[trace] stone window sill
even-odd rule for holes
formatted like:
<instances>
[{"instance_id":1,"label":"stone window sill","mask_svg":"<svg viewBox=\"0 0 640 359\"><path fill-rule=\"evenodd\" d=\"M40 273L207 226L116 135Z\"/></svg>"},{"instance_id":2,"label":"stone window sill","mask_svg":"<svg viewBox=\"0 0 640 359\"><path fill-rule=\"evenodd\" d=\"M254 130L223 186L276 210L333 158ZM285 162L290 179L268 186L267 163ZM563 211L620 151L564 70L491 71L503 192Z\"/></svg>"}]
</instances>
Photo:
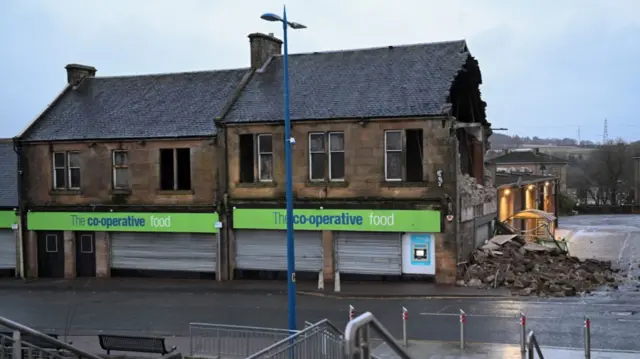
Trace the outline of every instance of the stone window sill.
<instances>
[{"instance_id":1,"label":"stone window sill","mask_svg":"<svg viewBox=\"0 0 640 359\"><path fill-rule=\"evenodd\" d=\"M110 192L111 195L129 195L132 193L131 189L121 188L117 188L119 189L112 189Z\"/></svg>"},{"instance_id":2,"label":"stone window sill","mask_svg":"<svg viewBox=\"0 0 640 359\"><path fill-rule=\"evenodd\" d=\"M66 190L59 189L55 189L57 190L52 190L49 192L51 196L52 195L81 195L81 190L79 189L64 189Z\"/></svg>"},{"instance_id":3,"label":"stone window sill","mask_svg":"<svg viewBox=\"0 0 640 359\"><path fill-rule=\"evenodd\" d=\"M277 183L274 181L270 181L272 182L240 182L236 183L236 187L239 188L270 188L277 187Z\"/></svg>"},{"instance_id":4,"label":"stone window sill","mask_svg":"<svg viewBox=\"0 0 640 359\"><path fill-rule=\"evenodd\" d=\"M428 182L414 182L394 181L384 181L381 183L382 187L397 188L422 187L426 187L428 186Z\"/></svg>"},{"instance_id":5,"label":"stone window sill","mask_svg":"<svg viewBox=\"0 0 640 359\"><path fill-rule=\"evenodd\" d=\"M307 180L305 184L308 187L334 187L339 188L344 187L348 187L349 185L348 181L313 181Z\"/></svg>"},{"instance_id":6,"label":"stone window sill","mask_svg":"<svg viewBox=\"0 0 640 359\"><path fill-rule=\"evenodd\" d=\"M156 193L158 195L174 196L193 195L195 191L191 190L157 190Z\"/></svg>"}]
</instances>

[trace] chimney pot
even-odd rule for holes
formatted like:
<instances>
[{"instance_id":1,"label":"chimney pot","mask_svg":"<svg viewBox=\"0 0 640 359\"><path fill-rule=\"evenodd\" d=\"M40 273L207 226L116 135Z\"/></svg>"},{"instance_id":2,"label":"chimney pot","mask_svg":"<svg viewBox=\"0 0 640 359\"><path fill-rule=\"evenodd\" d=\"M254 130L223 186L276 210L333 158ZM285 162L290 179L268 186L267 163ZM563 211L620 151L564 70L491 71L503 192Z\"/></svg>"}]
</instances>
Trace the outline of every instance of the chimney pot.
<instances>
[{"instance_id":1,"label":"chimney pot","mask_svg":"<svg viewBox=\"0 0 640 359\"><path fill-rule=\"evenodd\" d=\"M251 60L251 68L254 70L260 69L267 61L272 56L281 54L283 41L270 34L268 35L260 33L253 33L248 36L250 40Z\"/></svg>"},{"instance_id":2,"label":"chimney pot","mask_svg":"<svg viewBox=\"0 0 640 359\"><path fill-rule=\"evenodd\" d=\"M97 71L97 69L91 66L84 65L78 64L69 64L65 66L67 73L67 84L76 84L80 82L84 77L94 77Z\"/></svg>"}]
</instances>

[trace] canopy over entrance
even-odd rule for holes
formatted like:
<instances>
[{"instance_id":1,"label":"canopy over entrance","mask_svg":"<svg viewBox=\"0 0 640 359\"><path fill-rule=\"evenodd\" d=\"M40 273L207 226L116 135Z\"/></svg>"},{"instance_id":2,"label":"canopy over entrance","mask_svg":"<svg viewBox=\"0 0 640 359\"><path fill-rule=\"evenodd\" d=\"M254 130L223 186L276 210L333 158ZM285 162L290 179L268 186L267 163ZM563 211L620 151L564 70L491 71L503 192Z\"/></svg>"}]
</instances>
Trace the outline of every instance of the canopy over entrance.
<instances>
[{"instance_id":1,"label":"canopy over entrance","mask_svg":"<svg viewBox=\"0 0 640 359\"><path fill-rule=\"evenodd\" d=\"M541 219L545 220L549 222L553 222L557 219L553 214L537 209L527 209L522 211L521 211L511 217L510 219Z\"/></svg>"}]
</instances>

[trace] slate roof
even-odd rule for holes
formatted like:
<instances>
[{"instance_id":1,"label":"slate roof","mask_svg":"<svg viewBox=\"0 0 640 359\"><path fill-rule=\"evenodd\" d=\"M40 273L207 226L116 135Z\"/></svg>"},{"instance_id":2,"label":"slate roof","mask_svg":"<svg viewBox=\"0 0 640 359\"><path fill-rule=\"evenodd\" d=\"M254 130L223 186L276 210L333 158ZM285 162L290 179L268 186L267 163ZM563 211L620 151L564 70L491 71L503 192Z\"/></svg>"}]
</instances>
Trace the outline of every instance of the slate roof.
<instances>
[{"instance_id":1,"label":"slate roof","mask_svg":"<svg viewBox=\"0 0 640 359\"><path fill-rule=\"evenodd\" d=\"M17 156L13 149L13 141L11 140L0 139L0 207L18 207L17 173Z\"/></svg>"},{"instance_id":2,"label":"slate roof","mask_svg":"<svg viewBox=\"0 0 640 359\"><path fill-rule=\"evenodd\" d=\"M494 179L496 187L512 185L516 185L519 177L521 180L521 184L532 183L546 181L551 181L557 178L552 176L547 176L535 175L524 173L515 173L496 173L496 178Z\"/></svg>"},{"instance_id":3,"label":"slate roof","mask_svg":"<svg viewBox=\"0 0 640 359\"><path fill-rule=\"evenodd\" d=\"M244 75L248 73L249 69L132 76L102 77L85 78L76 90L68 88L22 136L22 140L33 141L100 139L154 138L208 136L215 134L214 120L227 104Z\"/></svg>"},{"instance_id":4,"label":"slate roof","mask_svg":"<svg viewBox=\"0 0 640 359\"><path fill-rule=\"evenodd\" d=\"M453 81L470 57L465 40L390 47L289 55L289 66L291 113L291 120L367 117L392 117L440 115L449 106L447 99ZM276 56L267 64L262 73L255 73L225 117L225 122L250 122L283 120L283 56Z\"/></svg>"},{"instance_id":5,"label":"slate roof","mask_svg":"<svg viewBox=\"0 0 640 359\"><path fill-rule=\"evenodd\" d=\"M488 163L497 164L514 164L537 163L550 163L559 164L568 163L568 161L551 155L540 152L536 153L535 151L512 151L507 153L493 158L489 160L488 159Z\"/></svg>"}]
</instances>

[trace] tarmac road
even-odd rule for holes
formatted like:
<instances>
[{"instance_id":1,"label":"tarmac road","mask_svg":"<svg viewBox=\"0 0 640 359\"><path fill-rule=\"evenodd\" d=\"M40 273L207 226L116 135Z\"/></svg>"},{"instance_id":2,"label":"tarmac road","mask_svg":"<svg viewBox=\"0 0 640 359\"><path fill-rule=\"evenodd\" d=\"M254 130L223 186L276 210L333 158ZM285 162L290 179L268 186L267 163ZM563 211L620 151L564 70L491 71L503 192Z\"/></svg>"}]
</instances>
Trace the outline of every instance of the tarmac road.
<instances>
[{"instance_id":1,"label":"tarmac road","mask_svg":"<svg viewBox=\"0 0 640 359\"><path fill-rule=\"evenodd\" d=\"M347 299L310 296L298 296L298 321L302 327L304 320L312 322L327 318L340 327L344 327L348 318L348 306L353 305L357 312L371 311L399 339L401 332L401 307L409 309L408 334L411 339L454 341L459 339L459 308L467 313L466 339L470 342L519 343L519 311L527 313L527 329L533 329L542 346L583 347L583 315L589 315L592 322L592 348L640 350L637 335L640 331L640 304L635 301L617 301L599 298L582 299L578 298L551 300L520 300L477 298L453 299ZM285 328L287 321L287 298L283 294L185 293L163 293L159 287L158 292L125 291L121 292L60 291L12 289L0 290L0 315L36 328L64 333L66 327L70 328L69 335L93 335L101 332L188 336L189 322L200 322ZM431 316L425 313L439 313Z\"/></svg>"}]
</instances>

